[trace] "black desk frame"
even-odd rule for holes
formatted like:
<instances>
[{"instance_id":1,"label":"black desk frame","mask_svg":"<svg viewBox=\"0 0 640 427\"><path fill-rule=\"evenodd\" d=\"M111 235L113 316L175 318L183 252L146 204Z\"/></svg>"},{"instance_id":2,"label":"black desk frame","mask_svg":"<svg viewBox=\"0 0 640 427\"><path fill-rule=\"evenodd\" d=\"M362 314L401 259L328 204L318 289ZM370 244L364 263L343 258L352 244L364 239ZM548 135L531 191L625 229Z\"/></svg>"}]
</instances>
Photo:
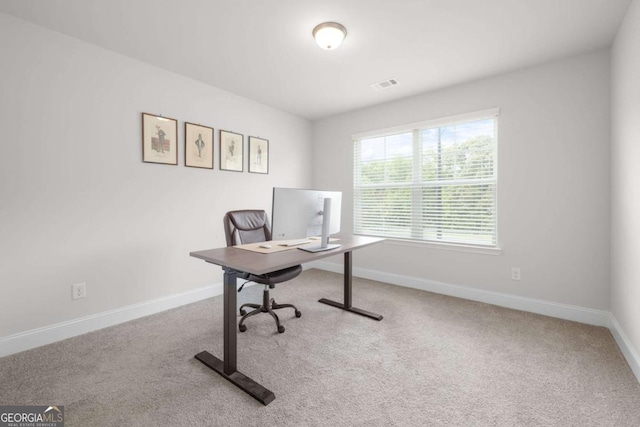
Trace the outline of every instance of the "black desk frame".
<instances>
[{"instance_id":1,"label":"black desk frame","mask_svg":"<svg viewBox=\"0 0 640 427\"><path fill-rule=\"evenodd\" d=\"M378 314L357 308L352 306L352 256L351 252L344 252L344 303L341 303L324 298L320 298L319 302L329 305L354 313L374 319L379 321L383 319L383 316Z\"/></svg>"},{"instance_id":2,"label":"black desk frame","mask_svg":"<svg viewBox=\"0 0 640 427\"><path fill-rule=\"evenodd\" d=\"M236 315L237 299L237 274L231 269L225 268L223 288L224 298L223 326L224 330L224 357L223 361L206 351L195 354L195 358L241 389L266 406L275 399L274 393L237 370L237 319ZM352 250L347 250L344 254L344 304L323 298L319 302L374 319L379 321L383 319L382 315L376 314L352 306Z\"/></svg>"},{"instance_id":3,"label":"black desk frame","mask_svg":"<svg viewBox=\"0 0 640 427\"><path fill-rule=\"evenodd\" d=\"M237 371L237 327L236 323L237 291L237 274L225 272L224 277L224 361L205 351L195 354L195 358L247 393L266 406L275 399L275 394L252 379Z\"/></svg>"}]
</instances>

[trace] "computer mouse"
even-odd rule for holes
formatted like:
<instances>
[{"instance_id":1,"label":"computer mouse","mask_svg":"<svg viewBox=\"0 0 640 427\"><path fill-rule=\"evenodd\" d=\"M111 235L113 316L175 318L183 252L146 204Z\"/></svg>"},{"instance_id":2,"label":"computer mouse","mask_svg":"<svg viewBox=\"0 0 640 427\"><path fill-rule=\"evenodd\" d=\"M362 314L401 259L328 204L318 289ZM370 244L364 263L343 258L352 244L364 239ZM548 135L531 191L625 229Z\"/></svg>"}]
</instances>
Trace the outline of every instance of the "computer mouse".
<instances>
[{"instance_id":1,"label":"computer mouse","mask_svg":"<svg viewBox=\"0 0 640 427\"><path fill-rule=\"evenodd\" d=\"M261 248L270 249L272 246L269 244L262 244L258 246Z\"/></svg>"}]
</instances>

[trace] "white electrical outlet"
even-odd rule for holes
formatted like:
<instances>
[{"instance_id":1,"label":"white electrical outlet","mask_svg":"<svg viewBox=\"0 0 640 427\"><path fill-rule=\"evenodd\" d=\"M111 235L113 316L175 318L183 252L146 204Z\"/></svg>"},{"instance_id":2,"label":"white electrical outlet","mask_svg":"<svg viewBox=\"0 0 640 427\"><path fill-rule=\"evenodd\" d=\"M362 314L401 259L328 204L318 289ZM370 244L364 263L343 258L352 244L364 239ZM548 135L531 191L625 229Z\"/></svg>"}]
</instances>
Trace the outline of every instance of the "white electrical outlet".
<instances>
[{"instance_id":1,"label":"white electrical outlet","mask_svg":"<svg viewBox=\"0 0 640 427\"><path fill-rule=\"evenodd\" d=\"M82 282L84 283L80 283L72 285L72 300L83 299L81 298L86 298L86 283Z\"/></svg>"},{"instance_id":2,"label":"white electrical outlet","mask_svg":"<svg viewBox=\"0 0 640 427\"><path fill-rule=\"evenodd\" d=\"M521 271L519 267L511 267L511 279L513 280L520 281L521 279Z\"/></svg>"}]
</instances>

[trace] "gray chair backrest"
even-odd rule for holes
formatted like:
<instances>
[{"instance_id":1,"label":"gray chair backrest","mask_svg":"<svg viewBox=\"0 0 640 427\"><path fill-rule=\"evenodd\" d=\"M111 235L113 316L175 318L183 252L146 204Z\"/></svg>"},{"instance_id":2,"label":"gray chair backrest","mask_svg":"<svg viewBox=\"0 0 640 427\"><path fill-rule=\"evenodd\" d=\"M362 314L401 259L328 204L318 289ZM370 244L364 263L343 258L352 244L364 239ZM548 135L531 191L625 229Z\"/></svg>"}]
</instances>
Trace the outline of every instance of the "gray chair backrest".
<instances>
[{"instance_id":1,"label":"gray chair backrest","mask_svg":"<svg viewBox=\"0 0 640 427\"><path fill-rule=\"evenodd\" d=\"M272 239L270 226L268 216L266 212L262 210L239 210L226 213L224 220L225 233L227 246L231 246L268 241Z\"/></svg>"}]
</instances>

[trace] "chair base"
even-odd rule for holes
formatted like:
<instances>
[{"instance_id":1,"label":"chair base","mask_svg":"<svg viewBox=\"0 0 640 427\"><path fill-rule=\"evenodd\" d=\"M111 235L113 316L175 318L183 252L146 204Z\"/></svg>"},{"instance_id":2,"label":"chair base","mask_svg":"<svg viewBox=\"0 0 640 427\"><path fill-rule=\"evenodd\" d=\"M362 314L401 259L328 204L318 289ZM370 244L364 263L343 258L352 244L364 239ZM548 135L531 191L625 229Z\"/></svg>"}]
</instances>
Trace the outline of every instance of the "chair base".
<instances>
[{"instance_id":1,"label":"chair base","mask_svg":"<svg viewBox=\"0 0 640 427\"><path fill-rule=\"evenodd\" d=\"M260 313L269 313L274 319L276 323L278 332L281 333L285 332L285 328L280 323L280 321L277 315L273 310L284 308L293 308L295 311L295 315L297 318L301 317L301 313L293 304L279 304L275 302L275 300L270 298L269 293L269 287L265 286L263 293L263 301L262 305L250 303L243 304L239 310L242 317L238 325L240 332L244 332L248 328L243 324L247 318ZM248 313L244 310L245 307L249 307L255 309Z\"/></svg>"}]
</instances>

